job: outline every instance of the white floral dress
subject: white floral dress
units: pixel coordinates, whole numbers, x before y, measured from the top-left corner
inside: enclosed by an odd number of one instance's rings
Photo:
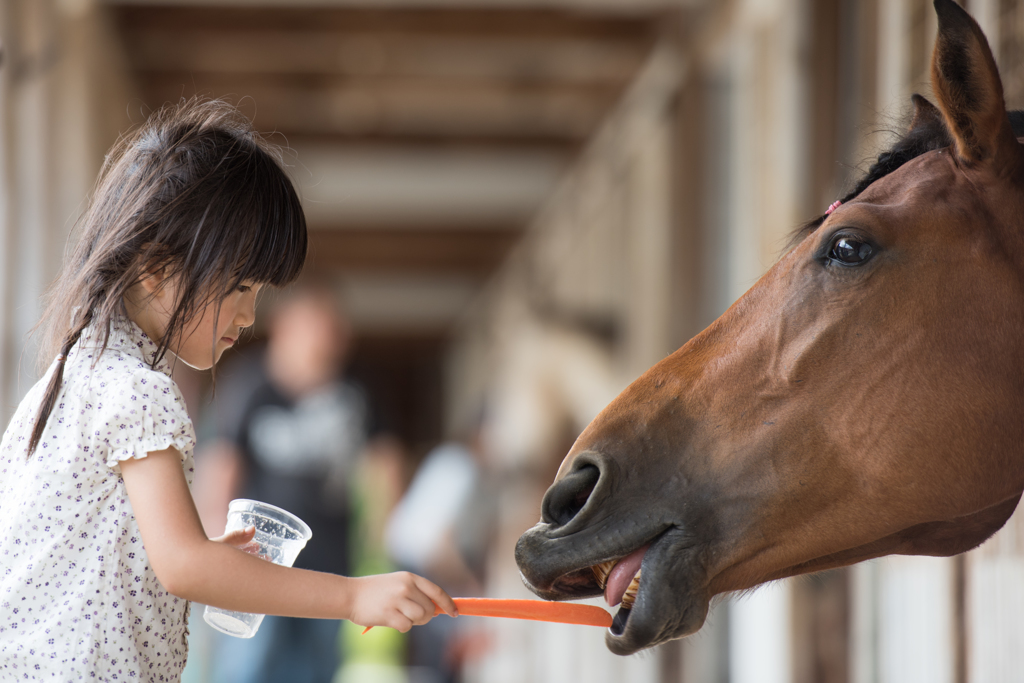
[[[157,345],[132,323],[123,319],[113,324],[107,350],[99,354],[102,337],[96,329],[87,329],[67,357],[62,389],[34,455],[27,456],[27,446],[43,392],[55,366],[26,394],[0,443],[0,681],[27,680],[178,681],[186,660],[188,603],[166,592],[149,565],[118,463],[173,446],[181,453],[184,472],[192,485],[194,433],[182,396],[171,378],[169,360],[150,366]]]

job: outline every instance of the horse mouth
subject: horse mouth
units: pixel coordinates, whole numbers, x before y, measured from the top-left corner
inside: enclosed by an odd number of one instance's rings
[[[695,543],[692,536],[677,528],[663,529],[632,549],[619,547],[614,559],[601,558],[596,562],[573,562],[596,550],[590,543],[550,536],[549,526],[542,524],[525,533],[517,545],[517,560],[526,586],[545,600],[572,600],[603,595],[610,607],[619,607],[605,636],[606,645],[614,654],[627,655],[667,640],[692,633],[700,627],[707,613],[706,581],[700,545]]]
[[[642,574],[641,563],[652,543],[647,543],[628,554],[569,572],[559,577],[552,586],[553,590],[561,594],[561,599],[571,599],[591,595],[602,594],[610,608],[620,607],[614,615],[610,631],[613,636],[618,637],[623,635],[631,612],[636,604],[640,589]]]
[[[646,544],[636,550],[626,555],[568,572],[560,576],[553,582],[550,591],[540,591],[542,597],[549,599],[576,599],[589,596],[603,595],[609,607],[619,607],[613,618],[613,622],[610,631],[616,637],[623,635],[630,614],[636,604],[640,589],[642,571],[639,565],[651,544]],[[527,585],[537,592],[535,588],[527,581]]]

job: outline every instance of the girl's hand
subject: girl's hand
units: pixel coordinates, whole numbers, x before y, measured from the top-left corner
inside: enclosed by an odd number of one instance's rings
[[[388,626],[404,633],[414,625],[426,624],[434,615],[437,606],[450,616],[456,617],[459,612],[449,595],[435,584],[419,576],[406,572],[396,572],[389,574],[352,578],[353,591],[349,620],[361,626]]]
[[[222,536],[209,539],[212,541],[227,544],[254,555],[258,553],[259,545],[252,542],[255,534],[255,526],[250,526],[239,530],[234,530],[226,533]]]

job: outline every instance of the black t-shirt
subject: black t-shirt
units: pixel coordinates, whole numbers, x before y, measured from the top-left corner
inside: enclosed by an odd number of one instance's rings
[[[242,454],[245,466],[240,496],[269,503],[285,509],[303,519],[312,529],[312,538],[296,560],[295,567],[346,574],[350,568],[348,562],[350,514],[348,487],[352,470],[365,443],[370,427],[370,412],[365,395],[358,386],[350,382],[338,381],[311,395],[294,400],[279,392],[267,377],[261,363],[248,363],[244,380],[232,384],[244,386],[244,395],[224,398],[241,401],[241,410],[232,411],[229,422],[219,424],[220,435],[232,441]]]

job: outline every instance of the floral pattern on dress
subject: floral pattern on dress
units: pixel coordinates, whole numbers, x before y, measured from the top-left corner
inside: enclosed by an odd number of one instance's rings
[[[187,481],[192,485],[194,432],[182,395],[171,378],[169,358],[150,365],[158,346],[132,323],[121,318],[112,325],[106,350],[101,351],[102,333],[89,327],[68,355],[61,390],[35,452],[30,457],[26,451],[43,392],[56,366],[56,361],[22,401],[0,443],[0,680],[111,681],[178,681],[186,661],[188,602],[167,593],[150,567],[121,474],[120,462],[173,446],[180,452]]]

